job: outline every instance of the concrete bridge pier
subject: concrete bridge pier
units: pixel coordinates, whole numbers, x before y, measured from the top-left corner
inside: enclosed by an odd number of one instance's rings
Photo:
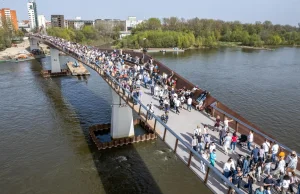
[[[121,138],[134,136],[134,129],[133,118],[132,109],[128,106],[121,106],[127,104],[120,97],[113,89],[111,89],[112,95],[112,106],[111,125],[111,135],[113,139],[116,139]]]
[[[50,48],[51,62],[51,73],[54,73],[61,72],[61,68],[59,58],[59,50],[52,48]]]
[[[30,38],[29,40],[30,44],[30,51],[37,49],[39,49],[38,40],[34,38]]]

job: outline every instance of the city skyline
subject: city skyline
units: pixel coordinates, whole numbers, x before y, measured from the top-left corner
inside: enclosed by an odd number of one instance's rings
[[[208,2],[202,2],[194,0],[186,0],[184,4],[171,2],[170,0],[163,1],[153,0],[151,6],[141,6],[140,1],[132,0],[127,7],[124,1],[104,2],[99,2],[95,0],[90,0],[89,2],[82,4],[82,1],[77,0],[73,1],[68,0],[64,1],[53,0],[51,1],[46,1],[36,0],[39,15],[40,14],[45,15],[46,19],[50,21],[51,15],[64,15],[66,19],[72,19],[79,15],[84,19],[91,19],[91,20],[108,18],[115,19],[125,19],[129,16],[135,16],[139,19],[147,19],[153,17],[162,18],[175,16],[175,17],[188,19],[196,17],[210,19],[218,19],[226,21],[235,21],[237,20],[243,23],[253,23],[260,20],[262,22],[268,20],[275,24],[290,25],[297,26],[300,21],[300,12],[298,12],[298,7],[300,6],[300,2],[296,0],[291,0],[288,4],[279,0],[273,0],[272,2],[264,0],[255,0],[247,2],[244,2],[236,0],[227,1],[215,0]],[[16,0],[3,0],[0,4],[0,8],[9,8],[17,11],[19,21],[24,20],[28,20],[26,5],[28,1],[21,3]],[[72,9],[66,9],[69,5],[72,4]],[[122,9],[126,6],[128,9]],[[105,7],[105,9],[101,9],[101,7]]]

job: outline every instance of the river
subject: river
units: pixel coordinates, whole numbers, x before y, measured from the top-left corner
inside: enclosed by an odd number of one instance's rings
[[[45,58],[40,61],[33,61],[14,63],[0,63],[0,145],[1,149],[0,166],[0,186],[2,194],[10,194],[14,193],[25,194],[37,193],[42,194],[62,194],[71,193],[106,194],[159,193],[198,193],[200,189],[205,193],[211,193],[208,189],[192,171],[188,169],[184,163],[172,153],[163,142],[159,140],[147,142],[100,151],[96,150],[88,135],[88,127],[97,124],[110,122],[111,108],[111,94],[108,86],[97,73],[90,69],[91,75],[85,78],[67,77],[43,79],[40,73],[42,69],[50,69],[50,58]],[[70,57],[60,57],[61,63],[65,63]]]
[[[192,50],[181,53],[157,53],[152,55],[164,64],[203,89],[209,90],[214,97],[256,125],[269,134],[271,134],[282,143],[300,152],[300,133],[298,133],[300,122],[300,107],[299,103],[300,95],[300,48],[295,48],[286,47],[275,49],[274,51],[233,48],[227,48],[200,50]]]

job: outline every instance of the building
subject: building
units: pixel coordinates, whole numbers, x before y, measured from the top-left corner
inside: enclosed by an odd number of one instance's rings
[[[99,19],[95,20],[95,26],[99,28],[105,29],[108,33],[109,32],[113,31],[116,26],[120,27],[120,30],[123,31],[125,30],[126,22],[125,20],[113,19]]]
[[[82,28],[84,26],[88,25],[92,26],[94,25],[94,21],[92,20],[82,20],[81,17],[76,17],[76,18],[72,20],[68,20],[68,28],[72,28],[78,30]]]
[[[47,21],[46,24],[46,29],[49,28],[51,28],[52,27],[51,22],[52,21]]]
[[[24,30],[28,32],[30,32],[31,28],[30,27],[29,21],[21,21],[23,22],[19,22],[18,25],[20,30]]]
[[[46,28],[46,20],[44,15],[38,15],[38,27],[41,28],[41,27]]]
[[[125,31],[131,31],[132,28],[134,28],[139,24],[143,22],[143,20],[137,20],[137,18],[132,16],[131,16],[126,20],[126,24]]]
[[[64,15],[51,15],[51,26],[53,27],[57,27],[64,28],[65,26],[65,24]]]
[[[0,9],[1,25],[2,26],[4,21],[5,22],[6,22],[9,28],[11,29],[18,30],[18,22],[16,12],[15,10],[11,10],[8,8],[2,8],[4,9]]]
[[[29,2],[27,4],[28,14],[30,23],[30,27],[32,31],[33,30],[39,27],[38,21],[37,6],[35,0],[29,0]]]

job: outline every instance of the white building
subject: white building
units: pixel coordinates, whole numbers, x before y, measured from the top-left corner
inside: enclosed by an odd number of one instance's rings
[[[127,21],[126,19],[126,26],[125,30],[127,31],[131,31],[132,28],[134,28],[139,24],[143,22],[143,20],[137,20],[137,18],[135,17],[130,16],[130,18],[129,16]]]
[[[38,26],[39,28],[42,27],[46,28],[46,20],[44,15],[38,15]]]
[[[40,26],[38,24],[37,8],[35,0],[29,0],[29,2],[27,4],[28,14],[29,18],[29,22],[31,30],[35,29]]]

